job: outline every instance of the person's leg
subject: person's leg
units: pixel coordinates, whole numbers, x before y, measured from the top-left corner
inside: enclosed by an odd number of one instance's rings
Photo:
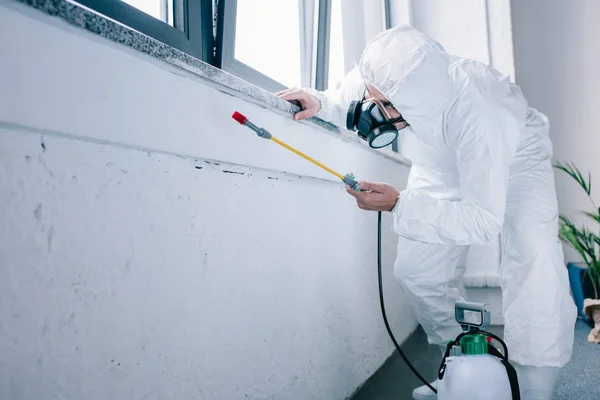
[[[446,343],[457,337],[462,331],[455,319],[455,302],[464,300],[461,283],[468,246],[447,246],[418,242],[400,237],[398,243],[398,248],[394,271],[394,275],[399,281],[420,324],[426,333],[429,342],[440,347],[440,362]],[[413,399],[436,399],[435,394],[426,386],[415,389]]]
[[[549,162],[537,162],[524,161],[519,171],[514,171],[510,179],[506,215],[502,240],[502,258],[500,270],[505,321],[504,338],[508,348],[509,358],[517,370],[523,400],[551,399],[560,369],[571,358],[576,316],[576,308],[571,297],[567,272],[564,263],[562,247],[558,235],[558,210],[554,188],[553,172]]]
[[[552,400],[555,386],[559,376],[560,371],[560,367],[541,367],[523,366],[513,362],[517,374],[520,385],[521,400]]]
[[[460,325],[456,322],[454,308],[455,302],[464,300],[461,282],[464,271],[464,264],[468,246],[448,246],[419,242],[400,237],[398,241],[397,256],[394,269],[394,275],[399,281],[419,322],[426,333],[430,343],[444,347],[448,340],[453,339],[462,332]]]

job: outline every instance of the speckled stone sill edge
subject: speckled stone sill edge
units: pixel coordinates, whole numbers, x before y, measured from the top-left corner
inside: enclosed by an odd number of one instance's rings
[[[154,58],[191,73],[199,77],[218,90],[261,106],[282,115],[291,115],[298,111],[299,107],[281,99],[275,95],[237,77],[197,59],[183,52],[127,27],[79,5],[63,0],[11,0],[31,7],[51,16],[60,18],[70,24],[88,31],[119,44],[124,45]],[[313,118],[299,122],[322,128],[347,142],[355,143],[380,156],[401,164],[410,165],[409,161],[388,149],[382,150],[371,149],[363,144],[355,134],[318,118]]]

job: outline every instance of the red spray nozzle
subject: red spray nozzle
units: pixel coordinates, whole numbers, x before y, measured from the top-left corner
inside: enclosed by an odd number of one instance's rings
[[[243,115],[237,111],[233,113],[232,118],[242,125],[247,121],[247,118]]]

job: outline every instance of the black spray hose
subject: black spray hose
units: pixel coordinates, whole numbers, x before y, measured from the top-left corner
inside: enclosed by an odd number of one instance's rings
[[[424,379],[414,367],[407,358],[401,349],[394,336],[389,325],[387,318],[384,304],[383,289],[382,278],[381,255],[381,225],[382,213],[380,210],[378,213],[378,269],[379,291],[380,304],[384,322],[388,333],[396,348],[398,352],[403,359],[414,374],[428,387],[435,393],[437,394],[437,390],[431,386],[431,384]]]

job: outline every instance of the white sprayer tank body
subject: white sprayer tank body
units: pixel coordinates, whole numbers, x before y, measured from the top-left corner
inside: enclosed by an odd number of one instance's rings
[[[488,400],[512,400],[511,386],[506,369],[499,359],[489,354],[479,354],[477,355],[465,355],[450,357],[447,358],[446,370],[443,379],[439,381],[438,388],[438,400],[463,400],[467,399]]]

